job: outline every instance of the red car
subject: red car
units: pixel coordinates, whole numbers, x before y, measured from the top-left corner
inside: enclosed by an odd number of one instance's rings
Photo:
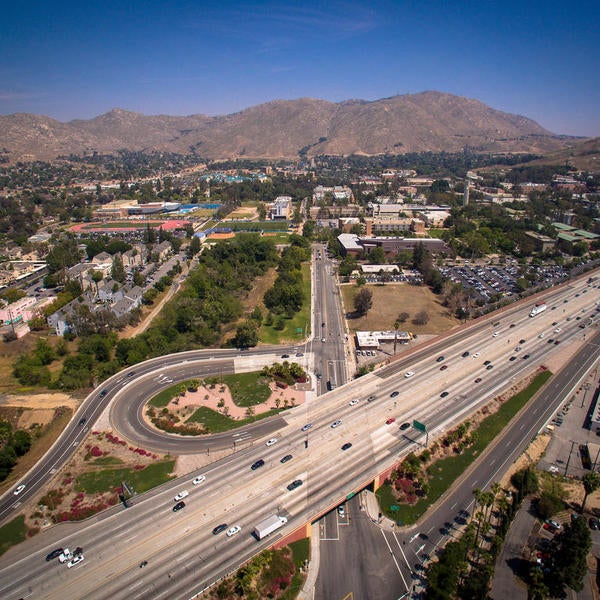
[[[388,425],[392,424],[397,420],[394,418],[390,418],[386,420],[386,424]]]
[[[549,523],[544,523],[543,526],[543,528],[547,530],[551,533],[553,534],[556,533],[557,529],[552,525]]]

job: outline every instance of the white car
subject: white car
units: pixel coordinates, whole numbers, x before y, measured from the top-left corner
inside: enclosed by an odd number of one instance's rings
[[[493,336],[494,338],[499,336],[499,332],[495,332],[492,334],[492,338]]]
[[[359,399],[356,399],[352,400],[349,404],[349,406],[354,406],[359,403]]]
[[[79,554],[75,556],[67,563],[67,568],[71,568],[80,562],[84,560],[84,558],[85,558],[83,554]]]
[[[228,537],[232,537],[233,536],[241,531],[241,526],[237,525],[235,525],[227,529],[226,534]]]
[[[335,428],[341,424],[341,420],[336,420],[331,424],[331,428]]]
[[[326,341],[325,337],[322,337],[321,340],[322,343],[325,343]]]
[[[71,552],[68,548],[65,548],[61,554],[59,555],[58,559],[60,563],[64,563],[71,560],[73,556]]]
[[[554,331],[554,333],[559,333],[561,332],[561,328],[559,327],[557,327]]]
[[[538,336],[539,339],[543,339],[545,335],[544,333],[540,333]]]
[[[13,492],[15,496],[19,495],[25,488],[26,487],[25,484],[21,484],[16,488],[14,492]]]
[[[407,371],[404,376],[405,378],[409,378],[413,376],[414,376],[415,373],[412,371]]]
[[[271,446],[277,443],[278,439],[276,438],[271,438],[266,442],[266,446]]]
[[[183,490],[177,494],[174,498],[174,502],[178,502],[182,500],[189,495],[189,492],[187,490]]]
[[[206,478],[204,475],[200,475],[195,478],[194,478],[192,482],[194,486],[204,482]]]
[[[474,358],[478,358],[480,356],[480,352],[476,352],[472,355],[473,357]]]

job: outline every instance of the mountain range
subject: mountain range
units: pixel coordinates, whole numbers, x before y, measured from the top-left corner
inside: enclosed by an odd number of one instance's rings
[[[431,151],[457,152],[467,148],[476,152],[530,152],[543,154],[563,149],[573,144],[575,138],[553,134],[529,118],[496,110],[477,100],[434,91],[421,92],[371,101],[349,100],[337,103],[316,99],[277,100],[251,107],[236,113],[219,116],[193,115],[187,116],[147,115],[116,109],[92,119],[63,122],[44,116],[22,113],[0,116],[0,148],[9,161],[48,160],[71,154],[110,153],[123,149],[145,151],[194,152],[205,159],[277,158],[297,159],[301,156],[362,154],[368,155]]]

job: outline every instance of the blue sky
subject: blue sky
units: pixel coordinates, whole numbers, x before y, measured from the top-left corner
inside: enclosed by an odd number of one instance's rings
[[[14,2],[4,8],[0,25],[0,113],[29,112],[48,115],[62,121],[92,117],[116,107],[148,114],[228,114],[272,99],[320,98],[336,102],[352,98],[371,100],[400,94],[436,90],[474,98],[503,111],[526,115],[555,133],[600,136],[600,2],[586,0],[567,2],[529,0],[465,1],[390,0],[317,2],[313,0],[266,1],[134,0],[46,1]]]

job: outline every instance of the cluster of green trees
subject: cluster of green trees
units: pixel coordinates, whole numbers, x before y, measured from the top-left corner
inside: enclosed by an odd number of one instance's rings
[[[263,367],[261,374],[274,380],[282,382],[288,385],[292,385],[297,381],[304,380],[306,377],[306,373],[302,367],[296,362],[292,362],[284,361],[282,364],[277,362],[270,366]]]
[[[151,357],[215,344],[219,339],[223,325],[238,319],[242,312],[241,298],[250,290],[254,279],[277,264],[277,251],[272,240],[260,237],[256,234],[243,234],[228,242],[220,242],[200,255],[198,266],[189,276],[184,287],[175,298],[166,304],[156,322],[145,332],[133,338],[119,340],[116,349],[116,357],[121,365],[131,365]]]
[[[118,371],[121,367],[114,358],[114,349],[117,339],[115,332],[106,334],[95,334],[80,338],[76,353],[69,354],[65,339],[59,339],[54,347],[44,339],[40,339],[33,350],[29,353],[20,355],[16,360],[13,370],[13,374],[22,385],[33,386],[43,386],[55,389],[73,390],[92,386],[98,380],[103,380]],[[63,357],[62,367],[54,378],[48,366]]]
[[[21,429],[14,430],[10,422],[5,420],[0,420],[0,481],[4,481],[9,475],[17,461],[18,457],[22,456],[28,452],[31,446],[31,436],[28,431]]]
[[[310,258],[310,244],[306,238],[296,235],[290,235],[290,246],[283,251],[278,266],[278,275],[273,285],[264,295],[265,306],[275,315],[285,315],[288,319],[301,309],[304,302],[303,281],[301,267],[303,262]]]
[[[521,486],[511,500],[498,483],[492,484],[490,491],[473,490],[475,501],[472,520],[468,524],[463,534],[446,544],[437,561],[429,564],[425,576],[427,584],[424,600],[479,600],[487,597],[496,559],[500,551],[508,529],[525,496],[529,493],[537,492],[537,481],[535,477],[525,477],[532,487],[526,488]]]

